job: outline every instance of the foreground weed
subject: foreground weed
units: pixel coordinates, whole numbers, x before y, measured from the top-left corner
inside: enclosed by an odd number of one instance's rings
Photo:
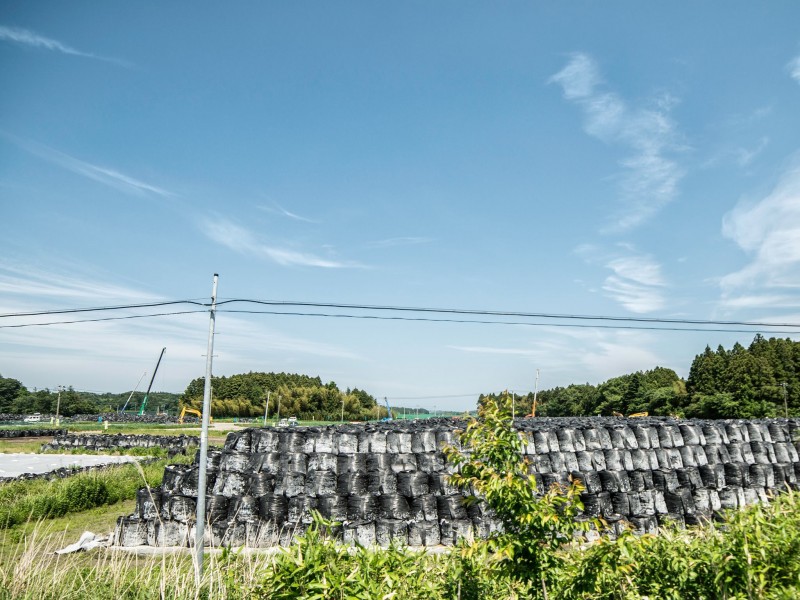
[[[556,597],[591,600],[654,598],[675,599],[777,599],[800,598],[800,494],[790,491],[775,498],[770,504],[759,504],[728,514],[722,523],[684,530],[666,528],[657,536],[649,535],[638,537],[627,532],[614,541],[603,540],[581,553],[571,553],[561,575]]]
[[[483,547],[487,548],[500,573],[512,575],[518,579],[538,582],[540,588],[535,594],[548,598],[548,589],[555,585],[564,560],[562,548],[572,542],[574,531],[589,528],[590,522],[577,522],[575,518],[583,508],[579,495],[583,488],[577,481],[565,489],[554,487],[548,490],[539,491],[527,460],[522,457],[523,437],[513,426],[511,414],[511,398],[506,396],[484,403],[479,410],[479,419],[470,419],[465,430],[460,435],[461,446],[470,450],[468,455],[452,447],[445,450],[449,462],[460,467],[459,472],[450,476],[451,483],[471,494],[467,499],[468,504],[485,502],[502,525],[502,531],[493,532],[485,542],[478,542],[466,550],[467,555]]]

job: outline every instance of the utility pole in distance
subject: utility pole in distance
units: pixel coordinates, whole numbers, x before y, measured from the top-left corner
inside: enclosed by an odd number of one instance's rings
[[[788,418],[788,412],[787,391],[787,383],[783,381],[782,385],[783,389],[783,394],[785,413],[785,417]]]
[[[58,427],[60,424],[59,414],[60,406],[60,400],[62,388],[63,386],[59,385],[58,388],[58,392],[57,403],[55,419],[55,425]]]
[[[211,407],[211,381],[217,288],[218,274],[214,273],[211,300],[207,357],[201,429],[196,518],[196,533],[195,538],[196,560],[195,568],[197,589],[199,589],[203,573],[204,545],[204,533],[206,517],[207,458],[208,452],[208,433]]]

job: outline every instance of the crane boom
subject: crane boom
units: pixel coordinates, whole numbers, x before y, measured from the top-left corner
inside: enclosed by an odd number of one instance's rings
[[[384,400],[387,411],[387,416],[385,420],[388,421],[392,421],[393,419],[393,415],[390,406],[386,397],[384,397]]]
[[[165,352],[166,348],[164,347],[161,352],[149,384],[142,403],[138,414],[143,416],[146,406],[147,400],[159,367],[161,361]]]
[[[146,375],[146,370],[142,375],[134,388],[131,392],[129,396],[121,410],[118,412],[123,413],[124,413],[134,393],[135,393],[139,386],[142,380]]]

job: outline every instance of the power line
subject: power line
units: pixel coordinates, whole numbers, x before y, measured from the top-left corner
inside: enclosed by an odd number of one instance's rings
[[[459,319],[370,315],[359,315],[335,313],[322,313],[279,311],[264,311],[228,309],[217,312],[244,314],[257,314],[293,316],[353,319],[419,322],[502,325],[598,329],[668,331],[739,333],[758,333],[757,330],[686,327],[660,327],[641,325],[614,325],[567,323],[539,323],[523,321],[495,321],[471,319]],[[773,331],[771,333],[792,335],[800,332],[796,331]]]
[[[389,399],[393,401],[420,400],[446,399],[451,398],[477,397],[481,395],[480,391],[479,393],[461,394],[450,395],[428,396],[400,397],[395,397],[389,396]]]
[[[769,328],[770,333],[790,335],[800,333],[800,323],[773,323],[727,320],[673,319],[660,318],[524,312],[468,309],[391,306],[292,301],[234,298],[221,301],[217,305],[244,303],[281,307],[331,308],[370,311],[496,317],[512,317],[532,319],[595,321],[618,323],[643,323],[643,325],[613,325],[570,323],[543,323],[539,322],[420,317],[412,317],[291,311],[220,310],[219,312],[247,314],[266,314],[292,316],[428,322],[444,322],[468,324],[490,324],[607,329],[736,333],[757,333],[757,330],[701,327],[658,327],[653,325],[673,325],[732,326],[756,328]],[[38,316],[137,309],[186,304],[201,307],[210,307],[209,303],[191,299],[145,303],[23,312],[0,314],[0,318]],[[197,310],[154,314],[8,325],[0,325],[0,328],[12,328],[106,321],[186,314],[206,311]],[[773,330],[777,327],[799,328],[799,330]]]
[[[59,309],[28,312],[10,313],[0,314],[0,318],[18,317],[37,316],[91,312],[110,311],[128,309],[149,308],[174,305],[183,304],[189,304],[199,306],[210,306],[200,301],[190,300],[177,300],[175,301],[167,301],[135,304],[93,307],[64,309]]]
[[[0,329],[58,325],[97,322],[124,320],[178,315],[202,313],[208,312],[204,310],[194,310],[192,311],[180,311],[161,313],[156,313],[140,315],[129,315],[117,317],[107,317],[87,319],[69,320],[35,323],[29,323],[9,325],[0,325]]]
[[[648,317],[634,317],[574,314],[542,313],[474,309],[415,307],[327,303],[296,301],[280,301],[248,299],[229,299],[218,302],[218,306],[231,303],[249,303],[272,306],[287,306],[317,308],[335,308],[379,311],[410,312],[488,316],[538,318],[573,320],[586,320],[653,323],[677,324],[712,325],[728,325],[758,327],[785,327],[800,328],[800,323],[773,323],[727,320],[675,319]]]

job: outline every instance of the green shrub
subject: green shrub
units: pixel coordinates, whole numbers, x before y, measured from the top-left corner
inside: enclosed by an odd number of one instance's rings
[[[512,423],[510,398],[503,396],[485,402],[480,406],[478,419],[471,419],[460,437],[462,447],[469,447],[470,453],[464,454],[454,448],[446,449],[447,458],[452,463],[460,466],[460,472],[452,475],[449,481],[463,490],[472,490],[477,494],[467,497],[468,504],[485,501],[501,522],[503,530],[492,534],[487,540],[477,542],[466,550],[468,555],[484,545],[489,550],[492,560],[503,572],[519,579],[536,582],[542,588],[537,592],[545,596],[557,580],[564,558],[561,547],[572,542],[575,530],[586,529],[590,526],[589,522],[576,522],[575,518],[583,507],[578,496],[583,489],[577,481],[565,490],[557,487],[539,493],[527,459],[521,456],[523,439]]]
[[[651,598],[677,599],[800,598],[800,495],[796,492],[788,492],[775,497],[770,504],[758,504],[739,511],[729,512],[722,523],[684,530],[670,529],[662,530],[658,536],[647,535],[639,537],[627,532],[614,541],[602,540],[584,551],[570,554],[561,572],[560,583],[554,597],[585,600]]]
[[[385,549],[343,545],[333,540],[325,533],[332,524],[315,515],[315,524],[289,547],[280,550],[270,565],[262,571],[260,578],[253,584],[250,576],[233,555],[226,570],[228,597],[280,600],[342,598],[368,600],[386,598],[409,600],[433,600],[459,598],[466,600],[493,597],[506,599],[524,597],[525,586],[490,573],[475,560],[465,559],[460,553],[432,554],[395,545]]]

